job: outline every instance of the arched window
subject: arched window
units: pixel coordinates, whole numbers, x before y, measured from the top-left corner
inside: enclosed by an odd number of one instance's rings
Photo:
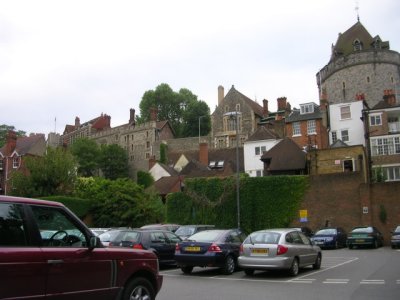
[[[362,42],[360,42],[357,38],[353,43],[353,47],[354,51],[361,51],[363,48]]]

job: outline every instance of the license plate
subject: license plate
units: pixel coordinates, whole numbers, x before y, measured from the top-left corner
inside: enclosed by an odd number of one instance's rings
[[[196,252],[200,251],[200,247],[188,246],[190,247],[186,247],[185,250],[189,252]]]
[[[251,248],[251,252],[252,254],[261,255],[267,255],[268,253],[268,249],[266,248],[253,248],[252,250]]]
[[[358,243],[362,243],[365,241],[362,239],[356,239],[355,242]]]

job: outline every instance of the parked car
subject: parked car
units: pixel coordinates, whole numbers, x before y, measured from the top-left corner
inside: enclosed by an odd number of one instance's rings
[[[347,239],[347,234],[343,228],[339,227],[332,227],[328,228],[325,228],[321,229],[314,234],[311,238],[312,243],[313,242],[321,248],[323,249],[328,248],[332,248],[337,249],[340,247],[346,247]]]
[[[137,230],[121,230],[110,242],[109,247],[126,247],[134,249],[145,249],[150,250],[156,254],[159,260],[159,263],[163,265],[176,265],[175,256],[175,247],[176,243],[181,242],[181,238],[175,234],[169,231],[165,230],[135,229]]]
[[[98,236],[103,233],[108,231],[112,228],[90,228],[90,229],[94,234]]]
[[[162,277],[159,273],[157,257],[151,251],[143,250],[134,251],[118,248],[104,248],[100,241],[84,223],[62,204],[57,202],[5,196],[0,196],[0,292],[1,298],[29,298],[96,299],[116,299],[122,295],[122,299],[150,299],[154,300],[162,285]]]
[[[295,276],[299,273],[299,268],[305,267],[310,265],[315,269],[320,269],[322,258],[321,248],[312,243],[310,239],[301,232],[291,228],[287,229],[274,229],[262,230],[251,233],[242,244],[240,250],[240,255],[238,259],[239,267],[243,269],[246,275],[252,275],[255,270],[277,270],[279,269],[288,270],[291,276]]]
[[[167,230],[173,232],[174,232],[181,226],[177,224],[148,224],[150,225],[145,225],[139,228],[142,228],[140,229],[161,230]]]
[[[400,226],[397,226],[394,231],[391,232],[391,247],[394,249],[399,247],[400,245]]]
[[[362,226],[360,227],[356,227],[351,230],[348,235],[347,242],[348,248],[352,250],[354,246],[370,246],[376,248],[383,246],[383,236],[381,232],[375,227],[371,226]]]
[[[100,240],[102,244],[106,247],[108,247],[111,240],[120,233],[121,230],[126,230],[124,229],[111,229],[105,232],[100,234],[99,237]]]
[[[178,265],[185,274],[190,274],[194,267],[220,267],[223,274],[232,274],[237,267],[237,258],[239,255],[240,246],[246,236],[243,232],[237,229],[214,229],[212,230],[204,230],[192,235],[189,239],[177,243],[175,253],[175,259]]]
[[[175,231],[175,235],[176,234],[182,238],[183,240],[198,232],[205,230],[212,229],[216,228],[215,227],[214,225],[182,225]]]

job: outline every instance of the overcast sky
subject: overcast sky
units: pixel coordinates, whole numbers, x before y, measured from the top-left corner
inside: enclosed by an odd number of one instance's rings
[[[165,82],[175,91],[186,87],[208,104],[212,113],[217,105],[217,87],[223,85],[227,94],[232,85],[240,92],[261,104],[263,99],[268,99],[270,111],[276,111],[276,98],[285,96],[294,108],[305,102],[318,102],[318,92],[315,74],[329,62],[332,44],[336,43],[339,32],[344,32],[357,22],[357,5],[361,22],[372,36],[379,35],[383,41],[389,41],[392,50],[400,51],[400,0],[283,0],[279,1],[255,0],[208,0],[194,1],[190,0],[100,1],[70,0],[64,1],[0,0],[0,124],[12,125],[18,130],[47,134],[54,131],[62,133],[66,124],[73,124],[77,115],[83,123],[104,113],[110,115],[112,127],[128,123],[129,111],[133,107],[139,114],[139,104],[144,93]]]

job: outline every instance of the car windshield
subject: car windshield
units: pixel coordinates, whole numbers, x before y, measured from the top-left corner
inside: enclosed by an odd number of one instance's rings
[[[281,234],[280,234],[276,232],[256,232],[252,234],[246,239],[246,243],[257,244],[278,244]]]
[[[138,241],[140,236],[140,232],[134,231],[122,231],[122,232],[110,240],[113,241],[123,241],[136,242]]]
[[[400,226],[397,226],[394,232],[399,233],[400,233]]]
[[[99,235],[100,240],[103,242],[108,242],[120,233],[120,231],[118,230],[110,230],[112,231],[108,231]]]
[[[355,233],[358,232],[366,232],[370,233],[374,231],[373,230],[372,227],[358,227],[360,228],[355,228],[351,231]]]
[[[317,232],[316,235],[335,235],[337,233],[336,229],[328,228],[330,229],[322,229]]]
[[[191,236],[195,231],[195,227],[193,226],[182,226],[178,228],[175,233],[178,235],[183,236]]]
[[[220,230],[210,230],[208,231],[202,231],[195,234],[190,237],[190,241],[191,240],[199,242],[213,242],[217,240],[219,236],[224,232]]]

